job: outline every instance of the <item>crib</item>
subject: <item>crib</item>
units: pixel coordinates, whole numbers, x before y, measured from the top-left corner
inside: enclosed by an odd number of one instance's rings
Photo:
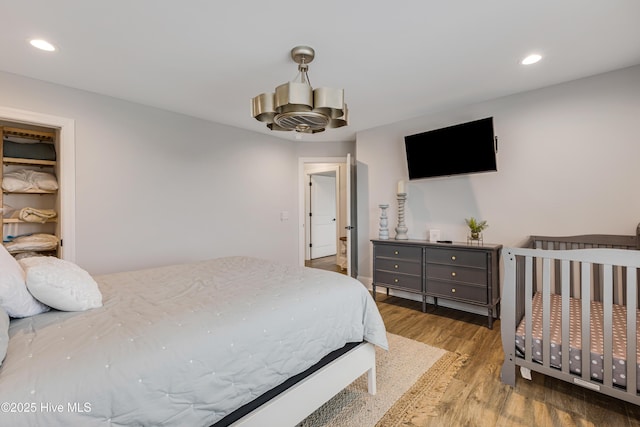
[[[637,233],[629,236],[611,235],[588,235],[564,237],[532,236],[526,248],[503,248],[504,279],[501,309],[501,334],[505,358],[500,376],[504,383],[515,386],[517,366],[525,377],[529,377],[531,371],[542,373],[617,398],[640,405],[640,363],[638,337],[640,317],[638,288],[640,276],[640,240]]]

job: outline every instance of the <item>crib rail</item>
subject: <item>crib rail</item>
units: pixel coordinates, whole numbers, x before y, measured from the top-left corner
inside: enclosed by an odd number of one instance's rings
[[[557,250],[522,248],[504,248],[503,255],[505,276],[502,297],[501,329],[505,359],[502,371],[502,381],[515,386],[515,367],[520,366],[552,376],[638,404],[640,400],[637,391],[637,348],[638,270],[640,266],[640,251],[610,248]],[[613,313],[615,288],[621,286],[625,289],[623,301],[626,308],[626,325],[624,329],[626,348],[624,358],[627,362],[624,366],[616,366],[616,370],[625,369],[626,386],[621,387],[615,383],[613,375],[614,351],[613,335],[614,321]],[[591,300],[602,301],[603,344],[602,375],[597,371],[598,379],[592,379],[591,352],[592,337],[591,320],[596,314],[592,312]],[[578,369],[570,367],[570,333],[571,302],[577,286],[579,293],[579,305],[581,313],[578,317],[581,323],[579,348],[581,365]],[[560,353],[561,360],[552,360],[552,298],[556,301],[560,297]],[[533,354],[534,340],[533,297],[537,292],[542,302],[541,355]],[[516,350],[515,340],[517,328],[523,318],[525,323],[523,354]],[[595,290],[600,294],[599,298],[592,297]],[[594,281],[598,282],[598,289],[594,288]]]
[[[531,236],[526,246],[530,248],[556,250],[577,249],[602,248],[627,249],[640,249],[640,226],[639,224],[636,235],[613,235],[595,234],[559,237],[557,236],[539,236],[535,235]]]
[[[600,248],[636,250],[640,249],[640,225],[638,225],[636,235],[615,235],[595,234],[559,237],[557,236],[530,236],[526,246],[529,248],[555,250],[566,250]],[[602,281],[603,273],[598,264],[592,265],[592,280],[591,299],[597,301],[602,301],[603,297],[603,288]],[[613,297],[616,304],[623,304],[626,297],[623,282],[625,273],[623,269],[619,269],[613,273],[614,291]],[[572,297],[581,298],[581,293],[580,288],[574,280],[574,285],[570,288]],[[560,270],[556,260],[556,276],[553,284],[560,284],[558,275]],[[577,272],[571,271],[571,277],[577,276]],[[534,269],[534,275],[537,274],[539,269]],[[561,291],[556,288],[554,292],[558,293]]]

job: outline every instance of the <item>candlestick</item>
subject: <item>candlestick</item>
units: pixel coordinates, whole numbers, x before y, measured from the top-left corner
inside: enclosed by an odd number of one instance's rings
[[[390,206],[387,204],[380,204],[379,207],[381,209],[379,235],[379,240],[389,240],[388,221],[386,209]]]
[[[395,229],[396,231],[396,235],[395,240],[408,240],[408,236],[407,233],[408,229],[405,225],[404,220],[404,209],[406,198],[406,193],[397,193],[398,207],[398,225]]]

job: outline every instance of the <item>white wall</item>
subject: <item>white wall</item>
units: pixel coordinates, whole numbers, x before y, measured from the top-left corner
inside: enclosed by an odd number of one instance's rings
[[[355,147],[356,149],[355,141],[351,141],[347,142],[345,141],[329,143],[327,142],[316,142],[308,141],[311,136],[303,135],[303,141],[297,141],[295,145],[296,154],[300,157],[346,157],[347,154],[355,155]]]
[[[425,239],[429,228],[441,228],[443,240],[466,241],[464,218],[472,216],[489,221],[489,227],[484,233],[484,242],[520,245],[531,235],[565,235],[599,233],[614,234],[634,234],[640,218],[640,198],[637,193],[640,180],[640,65],[621,70],[423,117],[408,120],[358,133],[356,144],[359,170],[358,180],[359,244],[359,271],[364,280],[371,280],[371,246],[369,239],[378,237],[379,203],[389,203],[390,236],[394,236],[397,217],[396,185],[399,179],[408,179],[404,147],[404,136],[493,115],[496,134],[499,138],[498,172],[409,182],[406,218],[410,238]]]
[[[298,263],[298,226],[297,222],[298,156],[310,155],[334,156],[345,151],[343,144],[326,143],[320,147],[299,147],[300,142],[287,141],[116,99],[0,72],[0,105],[74,119],[76,124],[76,262],[94,274],[133,269],[234,254],[251,255],[292,263]],[[281,210],[291,212],[289,221],[280,221]]]

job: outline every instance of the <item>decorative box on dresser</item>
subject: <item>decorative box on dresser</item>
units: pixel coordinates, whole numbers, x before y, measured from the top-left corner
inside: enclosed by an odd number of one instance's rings
[[[431,296],[436,307],[439,298],[487,308],[488,328],[493,327],[493,317],[497,316],[500,299],[499,290],[499,257],[502,246],[494,244],[438,243],[416,240],[373,240],[373,297],[376,297],[376,286],[419,294],[422,299],[422,310],[426,312],[426,299]]]

